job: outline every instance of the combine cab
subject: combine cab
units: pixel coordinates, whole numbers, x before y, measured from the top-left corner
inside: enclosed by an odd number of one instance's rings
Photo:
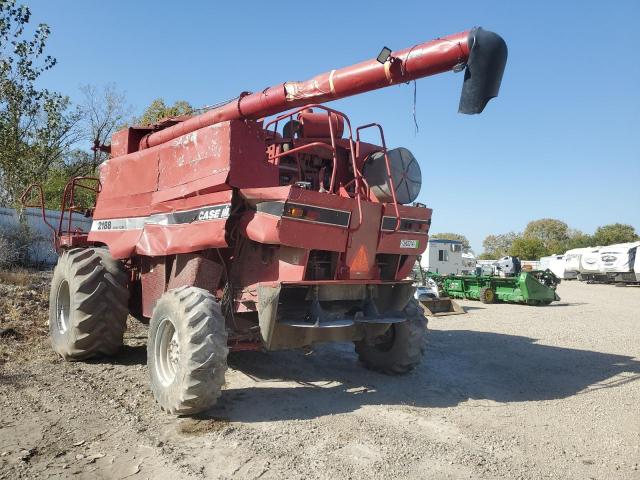
[[[156,125],[127,128],[114,134],[110,147],[111,158],[102,164],[93,188],[98,192],[91,232],[72,231],[61,223],[55,230],[55,240],[60,256],[51,287],[50,331],[54,349],[68,361],[116,353],[122,342],[128,313],[149,325],[148,362],[153,393],[162,408],[174,414],[190,414],[210,408],[221,394],[228,351],[295,348],[328,341],[352,341],[364,366],[388,373],[404,373],[417,366],[423,354],[427,323],[407,276],[427,243],[432,210],[415,202],[421,183],[420,166],[408,149],[387,149],[382,127],[374,123],[353,128],[347,115],[321,105],[325,102],[447,71],[466,71],[459,110],[463,113],[480,113],[491,98],[497,95],[506,60],[506,46],[500,36],[478,28],[395,52],[385,51],[376,59],[322,74],[304,82],[287,82],[252,94],[245,92],[231,102],[190,118],[168,119]],[[84,182],[73,179],[62,203],[67,217],[74,213],[73,190]],[[378,135],[375,144],[362,141],[361,132],[369,129]]]

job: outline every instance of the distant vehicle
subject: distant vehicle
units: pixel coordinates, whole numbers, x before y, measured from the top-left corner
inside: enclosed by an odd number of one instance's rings
[[[475,270],[475,274],[479,276],[490,276],[495,274],[495,265],[493,264],[478,264]]]
[[[472,274],[475,272],[477,261],[475,256],[470,252],[462,252],[462,269],[461,273],[464,275]]]
[[[430,278],[426,280],[427,286],[418,286],[415,291],[414,298],[419,301],[427,301],[439,297],[437,284]]]
[[[510,256],[504,256],[497,261],[494,268],[497,274],[501,277],[507,277],[514,276],[520,273],[522,269],[520,260],[516,257]]]

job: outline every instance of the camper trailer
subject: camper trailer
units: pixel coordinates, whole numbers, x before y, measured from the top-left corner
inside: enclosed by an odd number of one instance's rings
[[[595,282],[600,282],[607,281],[607,277],[602,269],[600,253],[602,246],[585,248],[581,255],[579,271],[577,277],[580,281]]]
[[[565,252],[564,256],[565,258],[565,270],[567,274],[573,275],[573,278],[577,278],[577,276],[580,270],[580,263],[583,252],[587,251],[589,248],[574,248],[576,249],[571,249]]]
[[[421,264],[422,268],[429,272],[436,273],[441,275],[458,274],[462,274],[463,268],[462,253],[462,244],[460,241],[444,239],[429,239],[427,249],[421,260]]]
[[[475,256],[470,252],[462,252],[462,267],[461,274],[465,275],[474,274],[476,269],[476,265],[477,261]]]
[[[639,272],[635,268],[636,260],[638,256],[637,252],[640,242],[625,243],[607,246],[600,249],[600,262],[602,270],[609,281],[624,283],[634,283],[638,281],[637,276]]]
[[[575,279],[577,276],[577,270],[573,270],[569,267],[567,257],[566,255],[550,255],[552,256],[541,257],[540,262],[540,269],[543,270],[550,269],[559,279]]]

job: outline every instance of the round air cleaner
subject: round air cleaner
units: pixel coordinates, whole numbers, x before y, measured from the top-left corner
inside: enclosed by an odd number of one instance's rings
[[[403,147],[387,150],[391,173],[396,192],[397,201],[401,204],[409,204],[415,201],[420,191],[422,182],[420,167],[416,159],[410,151]],[[380,151],[372,153],[366,160],[363,169],[363,175],[371,188],[372,192],[379,201],[388,203],[393,200],[385,163],[384,153]]]

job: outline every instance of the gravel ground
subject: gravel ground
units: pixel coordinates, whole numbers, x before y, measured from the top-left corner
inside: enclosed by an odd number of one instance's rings
[[[328,479],[405,478],[640,479],[640,289],[566,282],[558,288],[563,301],[544,307],[462,302],[469,314],[431,319],[428,353],[421,367],[406,376],[388,377],[359,368],[351,345],[319,346],[314,352],[246,353],[232,355],[224,393],[217,408],[199,418],[173,418],[162,413],[155,405],[147,384],[146,328],[131,322],[125,347],[117,359],[65,364],[52,353],[46,340],[46,281],[34,280],[21,288],[0,282],[0,328],[13,327],[16,333],[0,339],[0,478],[134,478],[165,479],[199,478]]]

